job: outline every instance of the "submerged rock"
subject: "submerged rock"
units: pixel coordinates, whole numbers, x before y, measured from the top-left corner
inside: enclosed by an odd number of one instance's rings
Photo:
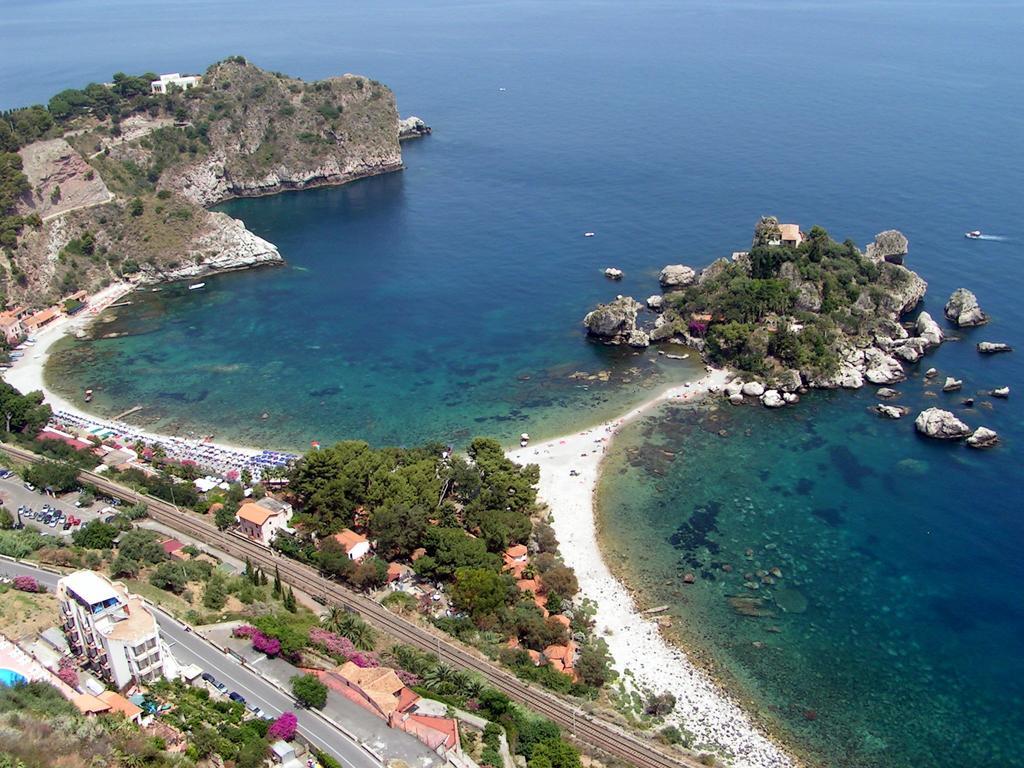
[[[779,608],[788,613],[800,614],[806,612],[808,605],[808,600],[799,590],[789,587],[785,587],[776,590],[774,593],[774,599]]]
[[[977,349],[979,353],[990,354],[1012,351],[1012,347],[1005,343],[989,342],[985,341],[977,344]]]
[[[659,276],[659,281],[662,287],[667,290],[674,290],[683,288],[689,286],[695,281],[696,273],[694,269],[685,265],[678,264],[676,265],[668,265],[663,268]]]
[[[884,399],[889,399],[897,397],[900,393],[896,390],[887,387],[883,387],[876,391],[877,396]]]
[[[971,433],[971,429],[951,412],[934,407],[921,412],[915,420],[915,427],[918,432],[928,437],[938,439],[960,439]]]
[[[987,448],[994,447],[999,441],[998,434],[993,430],[983,427],[979,427],[967,438],[966,442],[970,447],[977,448]]]
[[[980,308],[975,294],[964,288],[958,288],[950,297],[945,306],[944,310],[945,316],[961,327],[970,327],[980,325],[988,322],[988,318]]]

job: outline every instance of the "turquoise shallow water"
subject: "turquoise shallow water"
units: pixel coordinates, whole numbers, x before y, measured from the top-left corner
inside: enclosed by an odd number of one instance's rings
[[[964,379],[969,392],[1010,384],[1012,399],[968,415],[967,421],[999,429],[1004,444],[985,456],[920,441],[907,423],[882,422],[865,412],[872,393],[817,395],[793,411],[727,410],[710,426],[672,415],[636,426],[617,444],[601,494],[606,539],[634,565],[631,577],[676,610],[678,629],[771,720],[825,766],[1020,765],[1022,608],[1019,445],[1024,431],[1017,399],[1024,371],[1020,353],[981,359],[972,348],[976,340],[1008,341],[1022,349],[1020,191],[1024,185],[1021,31],[1024,11],[1017,3],[935,2],[486,2],[347,4],[245,2],[54,2],[7,4],[0,26],[0,107],[32,102],[79,81],[108,79],[112,71],[190,71],[240,51],[264,66],[312,78],[343,71],[362,72],[394,86],[402,112],[422,115],[436,127],[433,137],[406,147],[406,172],[345,187],[229,204],[224,208],[282,247],[288,268],[210,278],[206,292],[153,294],[124,311],[108,328],[132,335],[67,349],[49,373],[72,395],[92,384],[106,413],[146,403],[142,418],[160,425],[300,448],[312,439],[360,436],[379,443],[555,431],[596,420],[681,372],[584,342],[578,323],[588,306],[621,290],[642,298],[653,292],[659,266],[676,261],[700,265],[747,244],[756,216],[771,213],[865,243],[878,231],[898,226],[912,242],[909,264],[930,281],[927,309],[939,315],[944,298],[961,283],[976,291],[993,324],[945,347],[927,362]],[[743,593],[744,571],[780,567],[785,605],[807,609],[763,619],[738,617],[725,597]],[[626,448],[647,441],[670,444],[676,460],[651,451],[632,459]],[[568,378],[575,370],[612,372],[607,385]],[[916,408],[931,403],[918,384],[906,384],[903,398]],[[627,271],[623,284],[606,284],[599,270],[612,264]],[[961,234],[976,227],[1005,239],[969,243]],[[676,590],[681,569],[699,573],[697,586]]]

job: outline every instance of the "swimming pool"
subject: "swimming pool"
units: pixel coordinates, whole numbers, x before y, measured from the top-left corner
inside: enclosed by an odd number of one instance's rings
[[[0,684],[7,687],[23,684],[27,682],[26,678],[21,674],[6,668],[0,668]]]

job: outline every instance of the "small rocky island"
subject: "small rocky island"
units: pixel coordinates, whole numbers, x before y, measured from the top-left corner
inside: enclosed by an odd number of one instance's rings
[[[589,336],[598,342],[642,349],[658,343],[683,344],[698,350],[709,364],[728,367],[742,374],[724,386],[724,395],[737,405],[753,397],[766,407],[776,408],[795,403],[807,389],[859,388],[866,384],[879,385],[878,398],[889,399],[899,394],[887,386],[906,379],[905,364],[916,363],[946,339],[943,330],[927,311],[906,317],[924,297],[928,284],[904,264],[909,251],[908,239],[895,229],[879,233],[863,252],[851,241],[835,242],[824,229],[815,226],[806,235],[797,225],[783,224],[773,217],[763,217],[756,225],[751,249],[719,259],[700,271],[681,263],[665,266],[658,277],[662,291],[641,302],[623,294],[589,312],[583,321]],[[988,448],[998,444],[998,434],[984,427],[973,430],[948,411],[931,407],[917,416],[914,427],[925,437],[948,440],[964,439],[969,447]],[[960,328],[989,322],[973,293],[961,287],[954,292],[943,309],[948,321]],[[910,411],[904,407],[879,403],[873,409],[879,416],[898,421]],[[996,354],[1012,351],[1008,344],[987,341],[976,344],[979,354]],[[947,376],[942,391],[959,392],[964,382]],[[1007,399],[1009,387],[992,389],[991,397]],[[929,368],[924,378],[934,378],[938,371]]]
[[[908,252],[908,240],[896,230],[880,233],[863,254],[851,240],[838,244],[819,226],[805,234],[795,225],[781,224],[775,217],[764,217],[757,223],[751,249],[718,260],[700,271],[683,264],[667,265],[660,273],[661,293],[649,297],[645,304],[624,295],[590,312],[583,321],[590,336],[604,343],[645,347],[652,343],[682,343],[699,350],[710,364],[730,366],[749,375],[764,392],[774,391],[767,401],[784,405],[781,394],[794,393],[804,387],[831,388],[894,383],[905,378],[902,362],[915,362],[943,340],[943,332],[927,312],[920,313],[909,332],[899,321],[922,300],[928,286],[920,276],[903,265]]]

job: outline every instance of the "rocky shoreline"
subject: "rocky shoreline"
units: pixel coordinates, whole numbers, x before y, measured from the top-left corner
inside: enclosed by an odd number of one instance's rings
[[[781,225],[771,216],[759,221],[751,251],[735,252],[730,259],[719,259],[700,271],[683,264],[666,265],[659,274],[660,293],[649,296],[644,304],[625,294],[595,308],[582,319],[588,337],[600,343],[644,349],[653,344],[681,344],[698,350],[707,364],[732,364],[723,354],[729,333],[742,332],[741,343],[760,343],[763,354],[751,361],[761,369],[733,377],[719,392],[735,406],[752,399],[771,409],[796,404],[811,389],[857,389],[869,385],[882,386],[878,396],[885,398],[886,387],[907,379],[906,365],[917,364],[946,340],[946,333],[926,310],[909,321],[905,317],[924,299],[928,283],[904,265],[909,252],[909,240],[898,230],[881,231],[863,253],[848,241],[839,246],[817,227],[807,236],[792,225]],[[775,290],[785,303],[783,309],[762,310],[742,323],[729,317],[730,310],[746,295],[723,295],[719,283],[728,280],[741,284]],[[797,338],[823,317],[832,333],[815,341],[828,365],[786,365],[778,341],[784,337]],[[989,322],[973,292],[959,287],[944,305],[944,316],[957,328],[973,327]],[[991,447],[999,440],[992,430],[959,428],[934,415],[919,422],[918,431],[929,437],[967,437],[971,447]],[[860,278],[835,286],[816,264],[845,260],[845,274]],[[977,352],[988,355],[1012,351],[1008,344],[980,341]],[[894,420],[906,415],[904,409],[879,403],[875,412]],[[837,288],[845,292],[846,305],[832,301],[826,318],[826,307]],[[788,229],[797,244],[785,250],[781,238],[782,229]],[[1008,397],[1008,387],[993,390],[992,397]],[[813,238],[826,244],[815,258]],[[862,271],[858,276],[850,271],[850,263]],[[953,379],[946,387],[960,388]]]

